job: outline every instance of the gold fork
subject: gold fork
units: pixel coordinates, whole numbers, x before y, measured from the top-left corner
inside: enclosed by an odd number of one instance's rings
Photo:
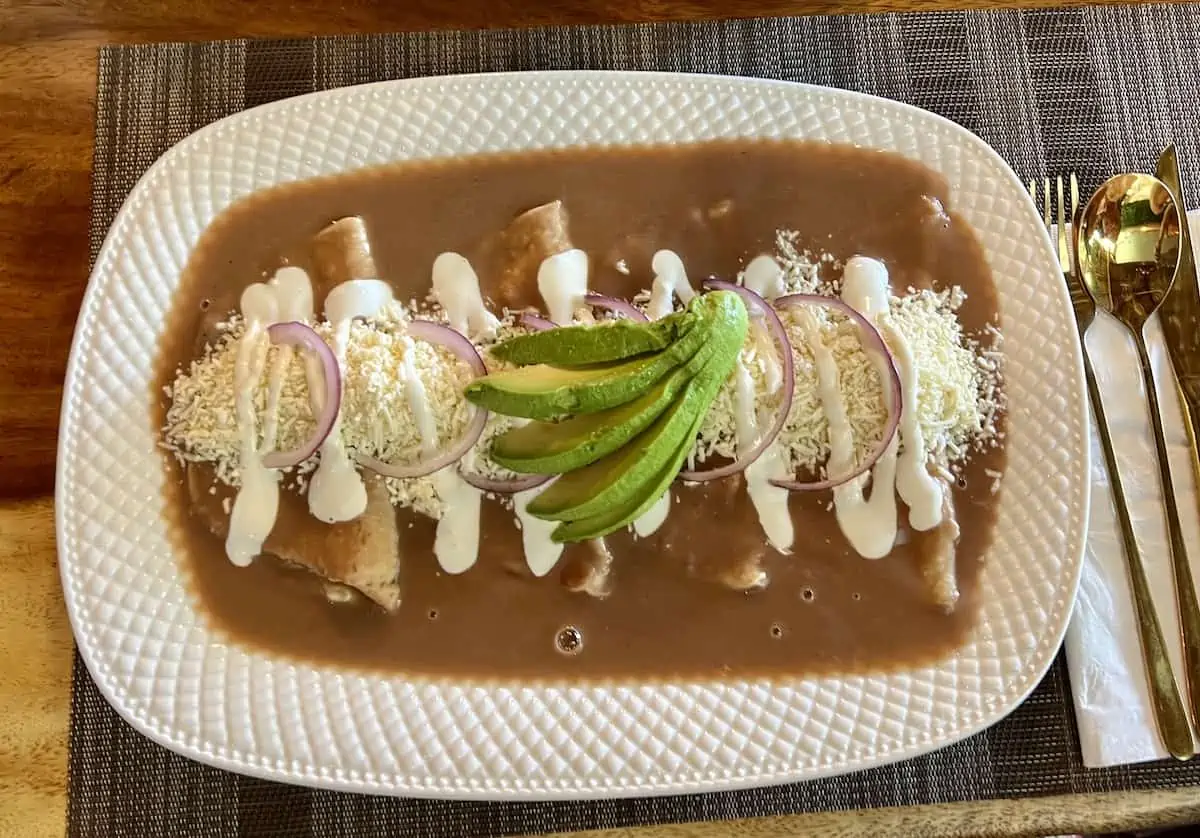
[[[1069,176],[1070,206],[1067,212],[1063,177],[1056,177],[1056,202],[1052,200],[1052,184],[1049,178],[1044,179],[1042,207],[1044,223],[1053,236],[1056,220],[1058,257],[1063,276],[1068,288],[1080,337],[1086,384],[1110,481],[1120,531],[1129,569],[1140,642],[1150,687],[1153,707],[1161,739],[1170,754],[1181,761],[1191,758],[1195,753],[1190,726],[1177,684],[1172,671],[1161,626],[1156,614],[1142,557],[1136,541],[1101,397],[1087,350],[1085,336],[1096,315],[1096,304],[1081,280],[1078,269],[1076,241],[1079,205],[1078,181],[1075,173]],[[1038,203],[1038,191],[1034,180],[1028,184],[1034,203]]]

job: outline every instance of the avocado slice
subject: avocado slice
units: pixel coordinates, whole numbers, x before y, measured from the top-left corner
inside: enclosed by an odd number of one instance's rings
[[[567,415],[589,414],[615,407],[637,398],[677,364],[673,356],[663,352],[629,361],[580,369],[567,369],[541,364],[490,374],[469,384],[465,391],[466,398],[479,406],[506,415],[547,421]]]
[[[466,399],[480,406],[505,415],[545,420],[571,415],[595,413],[632,401],[642,395],[671,370],[687,361],[709,340],[715,319],[701,314],[693,327],[661,352],[613,364],[602,364],[570,369],[540,364],[489,374],[470,383],[465,390]]]
[[[627,499],[607,510],[561,523],[551,534],[552,540],[558,543],[574,542],[601,537],[630,524],[649,509],[670,487],[692,449],[704,418],[721,385],[728,376],[737,356],[733,353],[723,375],[716,368],[693,379],[690,385],[705,391],[698,394],[698,400],[705,406],[697,412],[691,425],[666,465]],[[718,359],[714,358],[714,364],[720,366]]]
[[[517,365],[546,364],[559,367],[571,367],[613,362],[664,350],[694,324],[696,317],[687,311],[650,323],[621,320],[602,325],[568,326],[515,337],[493,347],[490,352],[494,357]]]
[[[717,388],[708,382],[716,377],[707,367],[688,384],[681,397],[644,431],[618,450],[585,467],[563,475],[529,503],[528,512],[543,519],[569,521],[592,517],[627,506],[630,502],[644,498],[644,489],[674,458],[696,418],[711,402],[711,395],[706,401],[703,396],[710,390],[714,396]]]
[[[575,416],[557,423],[533,422],[509,431],[497,437],[492,444],[490,455],[499,465],[519,473],[538,474],[559,474],[584,467],[617,450],[646,428],[672,404],[686,385],[705,364],[717,345],[709,340],[684,365],[677,367],[639,398],[619,406],[595,413]]]
[[[671,462],[655,477],[644,496],[636,496],[623,506],[598,515],[560,524],[551,532],[551,540],[557,543],[577,542],[601,537],[617,530],[635,520],[652,506],[670,486],[682,465],[682,458],[677,462]],[[686,458],[686,447],[682,456]]]
[[[673,463],[675,473],[692,446],[701,421],[733,367],[745,337],[748,319],[744,306],[734,294],[720,301],[712,320],[711,336],[714,349],[704,366],[688,384],[673,405],[647,428],[619,449],[586,466],[563,475],[535,498],[527,508],[530,513],[545,519],[573,522],[596,517],[607,520],[610,513],[637,507],[649,494],[660,495],[658,476]]]

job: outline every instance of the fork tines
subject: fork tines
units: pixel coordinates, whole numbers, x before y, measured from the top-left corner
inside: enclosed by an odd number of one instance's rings
[[[1060,267],[1065,275],[1074,275],[1077,268],[1077,255],[1073,246],[1072,228],[1076,225],[1079,211],[1079,193],[1078,180],[1075,173],[1070,173],[1069,178],[1070,207],[1068,215],[1064,179],[1061,175],[1053,179],[1048,177],[1043,179],[1042,189],[1043,195],[1040,202],[1036,181],[1029,180],[1029,190],[1036,204],[1040,203],[1044,222],[1048,230],[1054,232],[1054,224],[1057,223],[1057,244]],[[1057,201],[1052,200],[1052,190],[1056,186]]]

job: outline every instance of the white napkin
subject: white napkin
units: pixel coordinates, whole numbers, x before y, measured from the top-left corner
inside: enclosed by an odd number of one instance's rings
[[[1127,564],[1120,538],[1104,459],[1093,425],[1092,438],[1092,492],[1087,544],[1078,597],[1065,640],[1084,763],[1091,768],[1140,762],[1169,757],[1159,739],[1137,632]],[[1127,330],[1109,316],[1100,313],[1087,335],[1087,346],[1099,383],[1135,531],[1181,695],[1186,700],[1179,627],[1153,437],[1133,339]],[[1191,565],[1200,576],[1200,512],[1185,427],[1160,326],[1155,317],[1146,329],[1169,450],[1170,467]],[[1188,214],[1191,228],[1200,234],[1200,210]]]

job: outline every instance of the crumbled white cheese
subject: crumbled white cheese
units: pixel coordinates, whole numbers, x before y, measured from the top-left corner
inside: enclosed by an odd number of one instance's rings
[[[422,456],[417,425],[406,396],[401,373],[407,343],[402,338],[402,319],[394,315],[380,322],[356,322],[351,328],[345,358],[340,431],[346,450],[390,462],[413,462]],[[214,463],[219,480],[238,487],[240,445],[236,429],[233,378],[238,343],[243,332],[240,322],[232,322],[224,336],[176,378],[167,395],[173,400],[166,421],[166,444],[180,460]],[[472,409],[461,393],[474,374],[449,351],[423,341],[413,341],[414,364],[432,408],[439,440],[451,445],[466,429]],[[278,451],[300,447],[314,429],[304,362],[297,352],[286,369],[278,407]],[[387,481],[392,500],[435,518],[440,516],[442,508],[431,477]],[[266,408],[267,379],[265,375],[256,388],[253,404],[260,415]],[[295,482],[302,489],[316,459],[305,462]],[[314,329],[328,342],[331,333],[327,324],[317,324]],[[267,367],[280,349],[270,347]]]
[[[959,288],[941,292],[909,290],[909,294],[891,299],[890,311],[881,316],[906,339],[913,353],[919,384],[918,414],[928,457],[947,464],[961,462],[971,449],[994,443],[996,417],[1003,408],[999,383],[1001,353],[993,346],[984,350],[964,335],[955,313],[966,297]],[[865,455],[879,443],[887,417],[878,370],[863,350],[857,327],[848,318],[827,308],[813,307],[809,309],[820,328],[824,344],[832,351],[838,370],[838,383],[854,435],[857,458]],[[812,354],[795,321],[795,310],[783,309],[779,313],[792,342],[795,379],[793,402],[779,440],[795,473],[817,475],[830,454],[828,421],[818,395],[818,380]],[[691,461],[693,465],[710,457],[735,457],[736,415],[732,380],[723,387],[703,423]],[[832,260],[800,252],[789,234],[781,233],[777,244],[788,287],[798,293],[833,293],[837,283],[822,281],[818,264],[830,264]],[[742,351],[742,360],[754,378],[760,416],[774,417],[779,398],[767,395],[767,363],[752,334]],[[994,338],[999,333],[994,328],[987,333]]]
[[[784,284],[788,294],[801,293],[817,293],[820,283],[820,264],[822,260],[806,250],[801,249],[799,245],[799,234],[794,231],[780,230],[776,235],[777,260],[784,271]]]

